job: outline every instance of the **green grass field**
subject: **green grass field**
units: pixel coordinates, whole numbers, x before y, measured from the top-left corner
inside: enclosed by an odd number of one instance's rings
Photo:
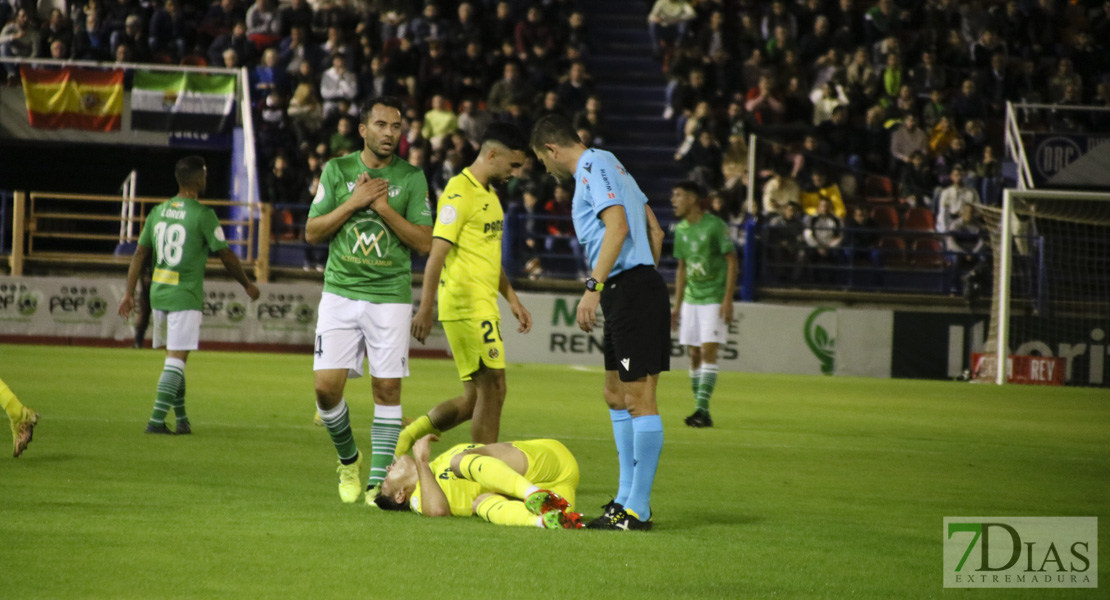
[[[191,357],[187,373],[193,437],[172,438],[143,435],[162,358],[158,352],[58,347],[0,346],[0,375],[26,403],[43,414],[33,443],[21,459],[0,458],[0,598],[767,598],[1084,598],[1107,597],[1098,590],[959,590],[942,588],[942,518],[946,516],[1098,516],[1102,532],[1110,522],[1110,395],[1104,390],[990,386],[916,381],[722,374],[713,402],[714,430],[691,430],[681,423],[693,407],[685,371],[665,375],[659,390],[667,440],[652,500],[657,528],[648,534],[496,527],[477,519],[431,519],[340,504],[336,491],[335,454],[325,430],[313,426],[311,356],[200,352]],[[519,364],[508,369],[509,394],[501,427],[501,439],[559,438],[575,453],[581,466],[580,509],[594,517],[616,488],[616,461],[607,412],[600,397],[601,370]],[[402,394],[406,416],[417,416],[460,388],[449,361],[415,360]],[[355,380],[347,389],[357,440],[368,450],[372,411],[368,380]],[[463,429],[448,433],[439,448],[468,438]],[[1098,561],[1103,577],[1110,577],[1110,553],[1104,549]]]

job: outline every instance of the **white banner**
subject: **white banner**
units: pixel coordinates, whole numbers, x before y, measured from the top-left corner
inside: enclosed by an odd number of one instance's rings
[[[719,367],[728,371],[890,377],[893,312],[886,310],[858,310],[738,303],[734,305],[735,320],[729,327],[726,345],[719,350]],[[580,296],[530,293],[519,293],[522,302],[533,316],[534,325],[531,333],[523,335],[516,332],[516,323],[504,299],[500,300],[507,359],[511,362],[601,366],[603,362],[601,328],[588,335],[576,325],[575,310]],[[688,366],[686,348],[679,346],[676,331],[672,336],[672,370],[685,370]]]

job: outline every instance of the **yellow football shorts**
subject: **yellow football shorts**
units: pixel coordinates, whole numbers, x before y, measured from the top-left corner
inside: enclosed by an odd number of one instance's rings
[[[528,468],[524,477],[538,487],[552,491],[566,499],[572,510],[575,504],[576,491],[580,476],[578,463],[572,453],[559,441],[552,439],[539,439],[533,440],[512,442],[513,446],[525,453],[528,459]]]
[[[496,319],[482,320],[469,320],[443,321],[442,325],[452,352],[461,381],[470,381],[474,373],[478,371],[481,365],[494,369],[505,369],[505,364],[503,342],[500,331],[500,321]]]

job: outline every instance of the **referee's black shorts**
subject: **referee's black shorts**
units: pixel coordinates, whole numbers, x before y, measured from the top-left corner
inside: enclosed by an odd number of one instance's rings
[[[642,265],[620,273],[607,281],[601,291],[600,304],[604,318],[603,346],[605,371],[617,371],[621,381],[633,381],[668,370],[670,365],[670,310],[669,291],[663,278],[653,266]]]

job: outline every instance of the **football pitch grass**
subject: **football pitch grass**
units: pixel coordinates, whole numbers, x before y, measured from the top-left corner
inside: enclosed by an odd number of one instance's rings
[[[0,458],[0,598],[875,598],[1104,598],[1110,562],[1105,546],[1100,554],[1101,590],[947,590],[942,587],[942,519],[946,516],[1097,516],[1104,532],[1110,518],[1110,395],[1105,390],[975,385],[957,383],[721,373],[712,405],[716,428],[695,430],[681,424],[694,405],[685,371],[664,374],[659,390],[666,440],[653,498],[656,529],[651,532],[548,531],[494,526],[475,518],[422,518],[338,502],[335,452],[324,428],[314,427],[311,356],[199,352],[188,360],[188,409],[195,434],[186,438],[143,435],[163,357],[158,351],[0,345],[0,376],[42,417],[29,450],[20,459]],[[578,509],[593,517],[616,489],[616,461],[607,411],[600,397],[601,369],[510,364],[501,440],[555,437],[572,449],[581,466]],[[402,391],[406,417],[416,417],[460,389],[452,362],[415,359]],[[350,381],[347,391],[357,442],[368,453],[372,412],[368,379]],[[466,427],[448,433],[432,452],[469,439]]]

